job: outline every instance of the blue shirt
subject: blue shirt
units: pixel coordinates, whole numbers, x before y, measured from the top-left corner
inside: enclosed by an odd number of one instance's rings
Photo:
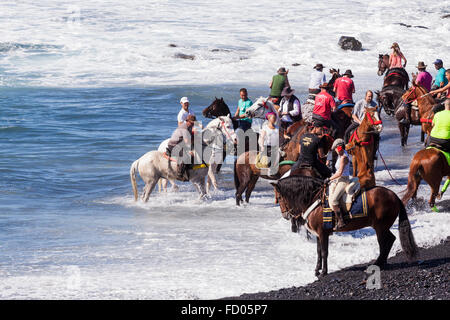
[[[239,112],[239,116],[245,114],[247,108],[251,107],[253,104],[251,100],[249,99],[248,99],[244,101],[241,98],[238,103]],[[238,120],[242,120],[247,121],[251,123],[252,121],[252,119],[245,117],[247,118],[241,118]]]
[[[445,76],[445,70],[443,67],[439,69],[435,78],[435,80],[434,84],[439,87],[441,82],[443,82],[445,87],[446,84],[447,86],[448,81],[446,77]]]

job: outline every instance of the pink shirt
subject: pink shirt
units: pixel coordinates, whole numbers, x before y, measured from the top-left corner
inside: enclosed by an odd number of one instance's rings
[[[431,74],[426,71],[419,72],[416,79],[416,83],[419,84],[425,88],[429,91],[431,90],[432,81],[432,77]]]
[[[326,120],[330,120],[331,118],[331,110],[336,106],[333,98],[329,93],[325,92],[322,92],[317,95],[316,95],[314,108],[313,109],[313,113],[319,115],[325,119]]]
[[[390,56],[390,62],[391,60],[390,69],[395,68],[403,68],[402,61],[402,56],[400,55],[394,55],[393,52]]]
[[[344,76],[345,77],[341,77],[336,80],[334,86],[336,94],[336,98],[341,101],[346,100],[353,100],[352,97],[353,91],[355,88],[352,79]]]

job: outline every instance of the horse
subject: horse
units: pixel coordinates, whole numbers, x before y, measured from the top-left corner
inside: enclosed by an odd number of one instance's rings
[[[383,87],[389,86],[393,85],[401,88],[408,89],[409,77],[406,71],[402,68],[395,68],[389,69],[389,55],[385,54],[379,54],[377,75],[382,76],[386,71],[386,74],[384,78]]]
[[[216,96],[215,99],[209,106],[204,109],[203,108],[202,114],[205,118],[214,119],[221,116],[226,116],[231,115],[230,109],[229,108],[222,96],[219,100]],[[233,129],[236,130],[238,126],[237,120],[233,120]]]
[[[335,81],[340,77],[341,77],[339,68],[338,70],[332,68],[330,70],[329,68],[329,73],[332,75],[329,81],[328,80],[328,85],[326,89],[328,93],[334,97],[335,97],[334,86]]]
[[[308,124],[302,120],[296,126],[296,130],[291,139],[287,140],[280,148],[285,155],[283,157],[279,162],[278,171],[274,176],[263,175],[261,171],[256,165],[257,152],[253,151],[246,152],[243,154],[236,160],[234,168],[234,179],[236,191],[235,196],[237,206],[243,201],[242,195],[245,191],[245,200],[248,204],[252,192],[260,176],[261,177],[268,180],[274,180],[278,179],[291,169],[291,167],[298,159],[300,152],[300,138],[308,129]],[[334,140],[328,135],[324,135],[323,138],[324,154],[327,154],[331,147]],[[301,173],[306,170],[312,175],[316,175],[313,169],[300,168],[293,173],[294,174]],[[324,161],[327,159],[322,159],[320,160]]]
[[[395,117],[398,122],[398,126],[401,134],[401,145],[405,146],[407,143],[410,125],[421,125],[421,130],[429,137],[432,127],[432,120],[434,116],[433,107],[436,103],[434,99],[422,85],[415,84],[404,93],[395,110]],[[411,124],[405,124],[404,120],[406,117],[406,104],[416,102],[417,100],[417,107],[413,106],[411,112]]]
[[[356,129],[351,136],[349,142],[346,146],[346,150],[352,155],[353,172],[353,176],[358,178],[362,189],[363,188],[370,188],[375,186],[374,159],[377,150],[375,150],[373,134],[380,134],[382,130],[382,121],[379,116],[378,109],[375,107],[371,108],[365,108],[365,115],[360,125]]]
[[[311,177],[297,176],[291,176],[270,184],[272,184],[277,191],[282,217],[293,220],[299,225],[305,225],[308,230],[317,236],[317,262],[315,270],[315,275],[320,278],[328,274],[328,256],[329,236],[333,234],[333,229],[325,229],[323,223],[323,201],[325,188],[322,180]],[[378,186],[366,191],[368,210],[367,216],[351,219],[340,231],[348,232],[370,226],[376,231],[380,252],[374,264],[382,268],[386,266],[389,253],[396,238],[389,229],[399,216],[399,232],[402,249],[410,260],[414,259],[417,255],[418,249],[411,228],[405,207],[402,202],[394,192],[384,187]],[[318,199],[322,202],[306,216],[305,212]],[[333,216],[334,225],[337,221]]]
[[[223,136],[225,136],[227,142],[235,142],[236,137],[230,116],[221,116],[211,121],[201,133],[201,150],[195,150],[197,155],[201,155],[199,162],[209,164],[195,165],[188,171],[190,180],[195,186],[199,192],[201,197],[204,197],[209,190],[211,182],[217,191],[217,183],[214,173],[215,165],[221,162],[223,142]],[[164,152],[158,151],[150,151],[134,162],[130,169],[130,176],[135,199],[137,201],[138,195],[136,180],[136,172],[139,171],[139,174],[145,183],[144,193],[142,199],[146,202],[159,179],[162,178],[172,181],[176,181],[177,160],[167,157]],[[205,178],[208,173],[208,181],[205,189]]]
[[[411,162],[409,171],[407,189],[405,194],[402,199],[403,203],[406,205],[411,198],[416,198],[418,188],[422,178],[431,186],[431,195],[428,203],[431,208],[435,208],[435,198],[441,199],[443,191],[439,195],[439,187],[442,179],[445,175],[450,180],[450,167],[446,158],[443,153],[435,148],[427,148],[419,151],[415,154]]]

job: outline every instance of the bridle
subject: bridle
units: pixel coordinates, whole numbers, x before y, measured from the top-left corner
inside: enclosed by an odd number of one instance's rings
[[[310,205],[308,205],[307,210],[321,195],[322,197],[326,194],[324,192],[326,189],[326,185],[322,185],[314,196],[312,201]],[[293,214],[294,208],[291,209],[287,210],[289,211],[282,212],[283,215],[287,214],[291,219],[295,219],[296,220],[300,218],[303,218],[303,215],[305,211],[300,212],[299,214]],[[305,221],[307,224],[307,220],[302,219],[304,224]],[[322,201],[323,203],[323,198]]]
[[[228,141],[232,141],[234,140],[231,136],[231,135],[228,130],[226,126],[225,125],[225,120],[224,122],[221,118],[220,120],[220,124],[218,125],[218,129],[225,133],[225,136],[230,140]],[[219,129],[221,125],[222,129]]]

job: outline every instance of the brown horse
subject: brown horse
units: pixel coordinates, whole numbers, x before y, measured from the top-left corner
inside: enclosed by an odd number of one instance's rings
[[[410,125],[422,125],[422,131],[429,137],[432,127],[432,120],[434,116],[433,107],[436,103],[433,97],[429,95],[427,89],[417,84],[415,84],[403,94],[400,104],[396,109],[395,116],[398,122],[398,126],[401,134],[401,145],[405,146],[407,143]],[[404,120],[406,117],[406,104],[412,103],[417,101],[417,107],[412,106],[411,115],[411,124],[405,124]]]
[[[297,224],[306,226],[308,230],[317,236],[317,251],[318,257],[315,272],[316,276],[325,276],[328,272],[328,266],[327,262],[328,252],[329,236],[333,233],[333,229],[323,229],[323,208],[321,202],[307,217],[304,212],[318,199],[323,199],[325,189],[322,181],[311,177],[291,176],[271,184],[277,189],[282,216],[286,219],[294,219]],[[375,229],[379,246],[380,252],[375,264],[381,267],[386,265],[388,256],[396,237],[391,233],[390,228],[399,216],[399,231],[401,246],[409,259],[415,258],[418,250],[412,233],[405,206],[394,192],[384,187],[374,187],[366,192],[368,207],[368,214],[364,217],[351,219],[341,231],[351,231],[367,227],[371,227]],[[336,220],[333,216],[333,223],[336,224]]]
[[[249,151],[242,154],[236,160],[234,167],[234,179],[236,191],[235,195],[236,199],[236,205],[240,205],[243,200],[242,195],[245,191],[245,200],[248,204],[252,192],[260,176],[261,177],[270,180],[274,180],[278,179],[284,175],[298,159],[300,151],[300,137],[308,130],[308,126],[309,125],[300,120],[301,123],[294,125],[297,129],[294,135],[285,144],[280,147],[285,154],[285,155],[280,161],[278,172],[277,174],[272,176],[262,175],[260,169],[256,167],[256,163],[257,151]],[[322,138],[324,143],[323,144],[324,154],[327,154],[331,147],[334,140],[328,135],[324,135]],[[286,164],[282,164],[284,160]]]
[[[416,198],[418,188],[422,178],[431,186],[431,195],[428,202],[431,208],[435,207],[435,198],[441,199],[442,194],[439,194],[439,188],[441,181],[444,176],[450,177],[450,167],[445,157],[442,152],[434,148],[430,148],[426,149],[422,149],[415,154],[411,162],[409,172],[407,190],[402,200],[405,205],[412,198]]]
[[[236,205],[239,206],[242,201],[242,193],[245,191],[246,202],[248,203],[252,192],[255,186],[257,181],[261,175],[261,170],[256,167],[256,163],[257,151],[247,151],[239,156],[235,161],[234,170],[234,179],[236,191],[235,195],[236,197]],[[291,129],[297,128],[295,134],[280,148],[286,153],[282,160],[294,162],[298,159],[299,151],[299,141],[301,136],[307,129],[307,125],[302,120]],[[287,165],[280,165],[277,175],[271,176],[261,176],[264,178],[273,180],[278,179],[285,173],[290,170],[291,164]],[[277,150],[272,151],[277,153]]]
[[[378,76],[383,75],[386,71],[386,74],[384,78],[383,87],[390,86],[396,86],[401,88],[408,89],[409,77],[406,71],[402,68],[395,68],[389,69],[389,55],[385,54],[379,54],[378,65],[378,73],[377,71]]]
[[[360,182],[361,188],[370,188],[375,186],[374,159],[376,151],[374,138],[373,134],[379,134],[382,130],[382,121],[379,116],[378,109],[376,108],[366,108],[364,117],[361,124],[359,126],[353,133],[345,149],[352,155],[353,171],[353,176],[357,176]]]

